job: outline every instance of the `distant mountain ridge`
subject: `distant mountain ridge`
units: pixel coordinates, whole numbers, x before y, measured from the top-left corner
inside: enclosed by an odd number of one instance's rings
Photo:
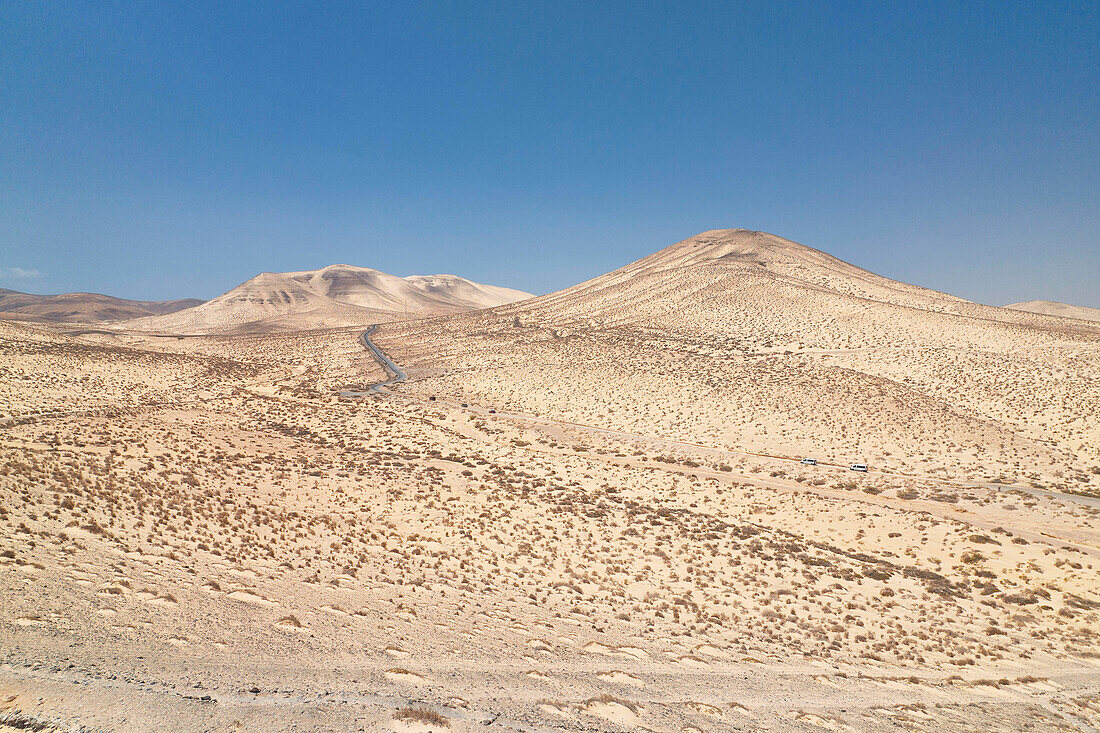
[[[202,300],[192,298],[163,301],[141,301],[124,299],[97,293],[69,293],[53,295],[38,295],[0,288],[0,319],[57,322],[98,322],[130,319],[171,313],[203,304]]]
[[[1024,311],[1039,314],[1090,321],[1100,322],[1100,309],[1073,305],[1054,301],[1042,300],[1024,302],[1010,304],[1003,307],[1010,309]]]
[[[362,323],[371,319],[391,320],[400,316],[437,315],[491,307],[530,298],[530,294],[512,289],[476,283],[455,275],[440,275],[399,277],[370,268],[336,264],[315,270],[280,273],[262,273],[225,293],[199,306],[167,315],[138,319],[126,325],[139,329],[199,332],[240,329],[253,330],[332,327]]]

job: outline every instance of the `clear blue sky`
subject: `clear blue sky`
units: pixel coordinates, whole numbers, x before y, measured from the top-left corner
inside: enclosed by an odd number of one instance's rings
[[[304,270],[342,261],[401,274],[448,272],[542,294],[600,274],[704,229],[734,227],[766,230],[819,248],[885,275],[990,303],[1046,298],[1100,307],[1100,6],[1095,2],[648,3],[644,2],[459,3],[31,2],[0,0],[0,286],[36,292],[92,290],[133,298],[211,297],[262,271]]]

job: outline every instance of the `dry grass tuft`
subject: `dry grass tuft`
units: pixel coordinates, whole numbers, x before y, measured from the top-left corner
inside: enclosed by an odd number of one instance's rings
[[[412,707],[410,706],[399,710],[394,713],[393,718],[404,722],[418,722],[448,728],[450,727],[448,719],[436,712],[426,707]]]

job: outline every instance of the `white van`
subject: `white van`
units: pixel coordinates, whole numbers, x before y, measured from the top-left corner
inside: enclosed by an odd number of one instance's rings
[[[868,472],[868,468],[867,464],[858,463],[851,465],[850,470],[853,471],[864,472]]]

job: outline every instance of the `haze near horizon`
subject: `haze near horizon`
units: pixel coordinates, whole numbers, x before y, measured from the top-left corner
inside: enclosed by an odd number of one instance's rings
[[[89,7],[9,3],[0,26],[0,84],[5,91],[5,134],[0,140],[0,287],[35,293],[91,291],[132,299],[212,298],[261,272],[313,270],[339,261],[403,275],[443,272],[539,294],[568,287],[706,229],[735,227],[762,230],[807,243],[878,273],[988,304],[1049,300],[1100,307],[1093,274],[1100,270],[1096,190],[1098,166],[1096,7],[1086,3],[830,9],[814,4],[560,4],[551,9],[507,5],[275,6],[263,13],[209,2],[173,8],[107,3]]]

